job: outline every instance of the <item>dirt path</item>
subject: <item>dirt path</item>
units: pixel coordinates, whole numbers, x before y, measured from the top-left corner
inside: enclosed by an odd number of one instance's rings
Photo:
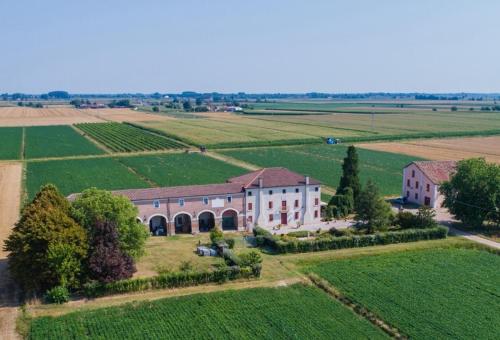
[[[18,218],[20,208],[22,169],[21,163],[0,163],[0,338],[4,340],[13,339],[20,339],[15,330],[16,320],[18,313],[18,303],[15,286],[8,274],[7,263],[7,253],[3,251],[3,243],[10,233],[12,227]]]

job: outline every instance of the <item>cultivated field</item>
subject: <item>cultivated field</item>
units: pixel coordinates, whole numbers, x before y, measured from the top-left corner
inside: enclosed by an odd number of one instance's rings
[[[296,285],[284,288],[261,288],[192,295],[149,302],[138,303],[87,312],[78,312],[55,318],[45,317],[36,319],[32,322],[29,339],[87,339],[91,338],[122,339],[153,338],[192,339],[198,338],[229,339],[331,339],[333,334],[337,337],[348,339],[383,339],[388,337],[367,321],[359,317],[341,304],[318,289],[310,286]]]
[[[98,142],[104,145],[109,149],[116,152],[148,151],[172,149],[180,148],[184,146],[177,141],[158,135],[153,134],[149,132],[130,125],[119,123],[113,123],[93,123],[77,124],[76,127]]]
[[[92,158],[88,159],[58,160],[51,161],[27,162],[27,177],[26,184],[29,199],[32,199],[39,190],[42,185],[49,183],[55,184],[64,195],[80,192],[85,189],[91,187],[95,187],[112,190],[134,188],[143,188],[151,186],[146,181],[140,178],[126,167],[115,160],[111,158]]]
[[[117,122],[122,122],[126,121],[130,122],[151,121],[161,121],[169,119],[166,116],[157,114],[140,111],[136,111],[131,109],[125,108],[106,108],[102,109],[84,109],[78,110],[87,115],[95,118],[101,120]]]
[[[222,183],[229,177],[243,174],[245,170],[212,158],[198,154],[175,154],[153,155],[130,157],[76,159],[27,162],[27,189],[30,200],[41,186],[47,183],[54,183],[65,195],[78,192],[93,186],[103,189],[112,190],[134,188],[143,188],[153,186],[166,186],[217,183]]]
[[[128,157],[119,158],[118,160],[140,175],[150,180],[157,185],[162,186],[170,186],[200,184],[223,183],[230,177],[237,176],[248,171],[242,168],[196,153],[188,154],[175,154]]]
[[[465,339],[495,339],[500,333],[500,288],[498,284],[500,280],[500,256],[485,251],[466,249],[435,249],[431,250],[395,253],[346,259],[321,263],[309,269],[325,278],[345,295],[364,306],[411,338],[420,339],[437,339],[442,338]]]
[[[58,157],[74,156],[79,155],[95,155],[102,154],[105,152],[81,135],[70,126],[38,126],[34,127],[25,127],[25,141],[24,148],[25,158],[35,158]]]
[[[36,108],[21,107],[0,107],[0,126],[29,126],[52,125],[64,125],[87,122],[102,122],[103,120],[97,117],[88,115],[80,110],[74,108],[62,107]]]
[[[23,129],[18,127],[0,127],[0,160],[16,160],[21,158],[22,150],[22,139]]]
[[[434,160],[457,160],[476,157],[483,157],[489,162],[500,163],[500,136],[492,136],[490,137],[478,137],[464,138],[442,139],[419,140],[398,142],[378,143],[368,143],[360,144],[357,146],[367,149],[399,153]]]
[[[221,151],[221,154],[264,167],[285,167],[303,174],[308,174],[315,178],[332,187],[336,187],[342,173],[342,163],[346,153],[346,146],[342,145],[333,146],[325,145],[312,145],[308,146],[261,148]],[[402,169],[408,163],[419,158],[399,154],[358,149],[360,169],[360,175],[363,182],[370,178],[377,184],[384,195],[399,195],[401,191]]]

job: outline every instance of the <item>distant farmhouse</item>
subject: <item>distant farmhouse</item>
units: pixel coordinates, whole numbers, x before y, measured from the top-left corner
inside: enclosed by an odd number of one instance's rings
[[[206,232],[219,225],[223,230],[235,230],[251,232],[256,224],[267,229],[281,225],[295,226],[299,224],[314,224],[320,222],[321,188],[320,182],[307,176],[303,176],[284,168],[266,168],[228,179],[226,183],[220,184],[198,185],[112,191],[114,194],[127,196],[138,208],[139,212],[138,220],[148,226],[150,231],[154,235],[172,235],[184,233]],[[74,193],[70,199],[75,197]]]
[[[437,208],[441,206],[444,197],[439,192],[439,185],[443,182],[449,180],[456,168],[456,161],[414,161],[406,166],[403,170],[403,197],[405,197],[407,202],[428,206],[432,208]]]

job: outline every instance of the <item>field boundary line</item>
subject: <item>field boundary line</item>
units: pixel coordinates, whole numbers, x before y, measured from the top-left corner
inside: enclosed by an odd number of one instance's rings
[[[104,145],[93,139],[82,131],[83,130],[78,129],[75,125],[71,125],[71,129],[72,127],[76,132],[89,141],[100,149],[104,151],[105,153],[109,154],[113,153],[112,150],[111,150]]]
[[[404,335],[395,327],[387,323],[372,312],[366,308],[340,293],[337,289],[328,282],[317,275],[313,273],[308,273],[307,276],[314,285],[325,292],[327,294],[341,303],[356,314],[367,320],[374,325],[379,328],[387,334],[396,339],[408,339],[408,336]]]
[[[21,141],[20,154],[20,159],[23,160],[25,159],[25,143],[26,127],[22,127]]]
[[[222,154],[211,151],[209,152],[205,152],[204,154],[214,159],[233,165],[252,171],[258,170],[263,168],[254,164],[239,160],[229,156],[223,155]]]
[[[123,166],[129,171],[133,174],[147,183],[152,187],[161,187],[159,184],[155,182],[151,179],[141,174],[131,167],[125,164],[118,158],[114,160]]]
[[[108,154],[109,153],[94,155],[82,155],[66,156],[56,157],[36,158],[22,160],[25,162],[41,162],[63,160],[91,159],[98,158],[123,158],[137,156],[161,155],[168,154],[177,154],[184,153],[184,150],[174,149],[169,150],[160,150],[150,151],[128,152],[124,152]]]

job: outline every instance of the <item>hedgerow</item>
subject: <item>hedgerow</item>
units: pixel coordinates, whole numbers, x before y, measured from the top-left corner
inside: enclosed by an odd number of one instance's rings
[[[311,240],[285,240],[273,235],[266,230],[259,227],[254,228],[254,233],[257,245],[271,248],[276,253],[296,253],[348,248],[364,247],[397,243],[413,242],[423,240],[439,239],[447,237],[448,232],[448,228],[439,225],[438,227],[425,229],[409,229],[401,231],[395,231],[365,235],[360,235],[336,237],[324,237]]]
[[[167,273],[152,277],[123,280],[104,284],[96,282],[92,282],[85,285],[83,292],[86,297],[97,297],[107,295],[158,289],[183,287],[194,286],[209,283],[221,283],[230,280],[234,280],[244,278],[260,277],[260,268],[243,267],[235,266],[222,267],[213,271],[204,271],[194,272],[192,271]]]

